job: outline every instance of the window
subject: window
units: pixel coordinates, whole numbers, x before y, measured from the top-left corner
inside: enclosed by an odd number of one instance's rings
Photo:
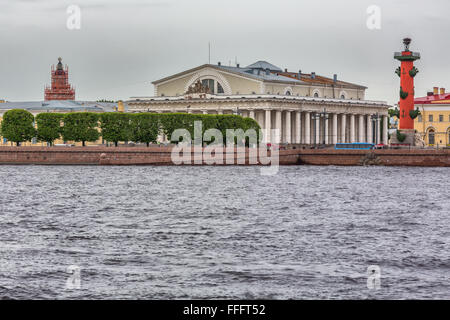
[[[422,115],[419,115],[418,118],[418,122],[422,122]]]
[[[429,115],[429,122],[433,122],[433,115]]]
[[[213,79],[204,79],[201,81],[203,87],[207,87],[209,89],[209,93],[214,94],[223,94],[224,92],[224,90],[221,84],[215,80]]]
[[[319,95],[316,91],[314,94],[314,98],[319,98]]]
[[[443,122],[444,120],[444,116],[443,115],[439,115],[439,122]]]
[[[224,92],[224,90],[221,84],[219,83],[217,83],[217,93],[219,94],[223,94]]]
[[[289,96],[291,95],[291,92],[290,91],[286,91],[286,95]]]
[[[202,83],[203,87],[205,87],[209,88],[209,92],[212,93],[214,93],[214,80],[212,79],[205,79],[201,81],[203,82]]]
[[[345,95],[343,93],[340,98],[343,99],[345,99]]]

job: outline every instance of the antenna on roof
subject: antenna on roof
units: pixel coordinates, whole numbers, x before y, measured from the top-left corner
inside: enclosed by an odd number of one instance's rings
[[[211,64],[211,45],[209,41],[208,44],[208,63]]]

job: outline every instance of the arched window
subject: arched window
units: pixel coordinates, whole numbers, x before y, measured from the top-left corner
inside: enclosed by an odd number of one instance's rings
[[[447,131],[447,146],[450,146],[450,127]]]
[[[343,93],[340,97],[340,99],[345,99],[345,95]]]
[[[211,94],[223,94],[224,92],[223,86],[217,81],[213,79],[203,79],[201,82],[204,87],[208,87]]]
[[[314,94],[314,98],[319,98],[319,95],[316,91]]]
[[[201,81],[203,82],[202,83],[203,87],[208,87],[210,93],[214,93],[214,80],[212,79],[205,79]]]
[[[289,96],[291,95],[291,92],[290,91],[286,91],[286,95]]]
[[[428,144],[430,145],[434,145],[435,143],[435,131],[432,129],[431,128],[428,132]]]

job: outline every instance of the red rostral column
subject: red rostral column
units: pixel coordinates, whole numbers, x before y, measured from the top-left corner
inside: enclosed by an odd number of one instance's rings
[[[395,52],[394,58],[401,61],[401,66],[395,72],[401,77],[400,91],[399,114],[399,129],[414,129],[414,117],[409,113],[414,110],[414,78],[419,71],[414,65],[414,61],[420,59],[420,53],[410,51],[409,46],[411,42],[411,38],[402,39],[406,49],[402,52]]]

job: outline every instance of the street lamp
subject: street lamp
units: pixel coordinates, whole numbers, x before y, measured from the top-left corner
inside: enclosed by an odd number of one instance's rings
[[[373,123],[374,127],[375,135],[374,141],[375,145],[378,145],[379,143],[378,136],[379,138],[378,127],[378,123],[381,118],[381,116],[377,113],[373,115],[371,115],[371,119]]]
[[[323,118],[324,119],[323,132],[323,141],[322,141],[325,146],[326,142],[326,135],[325,120],[326,122],[329,118],[329,113],[326,112],[326,107],[325,109],[324,107],[323,112],[312,113],[311,116],[311,117],[314,121],[313,120],[314,126],[314,144],[316,144],[319,142],[317,141],[316,140],[316,122],[315,120]]]

